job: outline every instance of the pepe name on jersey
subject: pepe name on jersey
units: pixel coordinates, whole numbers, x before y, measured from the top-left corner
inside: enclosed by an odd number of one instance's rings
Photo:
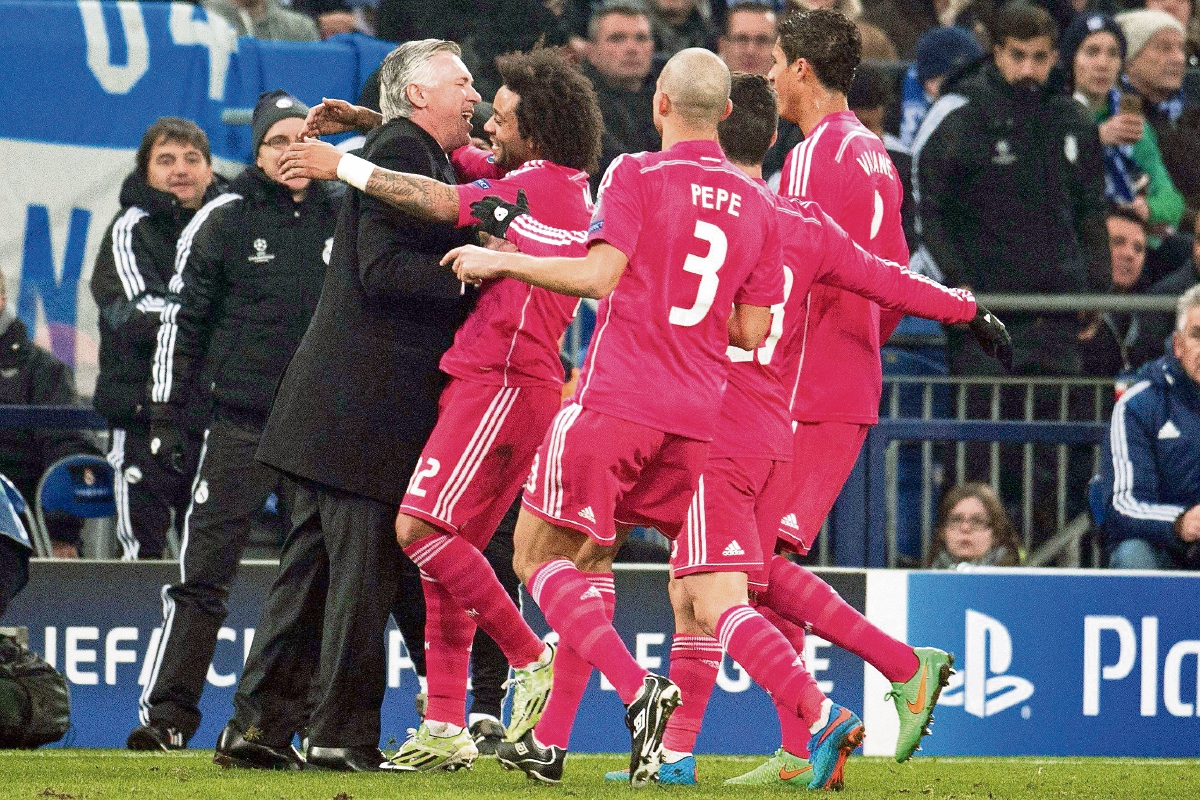
[[[694,183],[691,183],[691,200],[693,204],[702,208],[720,211],[724,210],[729,214],[736,217],[740,216],[739,209],[742,202],[740,194],[721,188],[715,188]]]

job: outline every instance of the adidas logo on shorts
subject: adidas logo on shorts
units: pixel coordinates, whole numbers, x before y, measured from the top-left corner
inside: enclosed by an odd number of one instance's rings
[[[578,516],[594,524],[596,521],[594,513],[591,507],[589,506],[578,512]]]
[[[601,592],[594,586],[592,586],[580,596],[580,600],[585,600],[591,598],[603,599]]]
[[[738,556],[743,555],[746,553],[735,540],[730,542],[725,548],[722,553],[723,556]]]
[[[781,521],[781,526],[793,529],[798,531],[798,521],[794,513],[788,513]]]

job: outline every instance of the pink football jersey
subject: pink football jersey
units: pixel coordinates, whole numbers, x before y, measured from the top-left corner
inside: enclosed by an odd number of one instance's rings
[[[786,157],[781,178],[780,192],[783,196],[815,201],[860,245],[871,253],[906,266],[909,255],[901,224],[900,209],[903,189],[895,168],[881,141],[848,110],[827,115]],[[882,321],[878,305],[854,294],[828,286],[814,286],[807,298],[801,377],[792,410],[793,419],[800,421],[837,421],[864,424],[876,423],[882,388],[880,346],[899,321],[900,314],[886,313]]]
[[[462,379],[503,386],[562,385],[565,374],[559,357],[559,340],[575,315],[579,300],[535,287],[513,279],[504,278],[483,283],[476,307],[456,333],[453,345],[443,356],[439,367],[446,373]],[[569,230],[586,228],[593,208],[586,173],[536,159],[498,179],[482,179],[455,187],[460,201],[459,226],[474,224],[469,204],[491,194],[510,202],[515,202],[518,190],[525,190],[532,213],[549,223]],[[586,253],[583,242],[576,243],[578,256]]]
[[[597,207],[589,231],[589,242],[604,242],[622,251],[630,259],[614,291],[598,305],[597,324],[574,399],[586,408],[687,438],[710,441],[718,416],[727,373],[728,318],[735,303],[769,307],[781,301],[783,284],[776,216],[769,193],[727,162],[716,141],[685,141],[663,152],[623,155],[613,162],[601,183]]]
[[[752,352],[730,346],[727,353],[732,363],[721,418],[710,452],[717,457],[757,457],[783,461],[790,457],[792,440],[789,409],[796,394],[804,345],[804,322],[810,289],[834,287],[866,298],[889,309],[950,323],[966,322],[975,317],[976,305],[970,291],[949,288],[869,253],[855,243],[816,203],[773,196],[779,218],[784,274],[784,301],[771,307],[771,328],[765,341]]]

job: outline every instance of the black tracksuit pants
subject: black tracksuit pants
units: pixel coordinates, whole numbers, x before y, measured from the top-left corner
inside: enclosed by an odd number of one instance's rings
[[[254,460],[261,432],[216,419],[206,433],[192,492],[192,499],[184,518],[179,582],[163,588],[164,615],[163,630],[149,681],[143,691],[139,705],[141,724],[155,723],[178,729],[186,742],[196,732],[201,716],[198,705],[220,628],[227,614],[227,597],[251,529],[252,520],[273,491],[279,499],[282,514],[291,503],[295,485],[276,471]]]

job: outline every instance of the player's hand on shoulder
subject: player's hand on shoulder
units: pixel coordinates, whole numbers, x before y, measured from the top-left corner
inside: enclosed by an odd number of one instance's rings
[[[338,180],[337,168],[344,154],[331,144],[313,139],[309,139],[289,145],[280,158],[280,176],[283,181],[302,178],[325,180]]]
[[[378,113],[362,106],[357,106],[343,100],[335,99],[325,99],[310,109],[301,133],[302,137],[313,137],[336,134],[358,129],[369,130],[381,124],[382,118]]]
[[[998,361],[1008,370],[1012,370],[1013,354],[1012,339],[1003,322],[977,301],[977,312],[975,317],[969,324],[969,328],[985,352],[990,356]]]

